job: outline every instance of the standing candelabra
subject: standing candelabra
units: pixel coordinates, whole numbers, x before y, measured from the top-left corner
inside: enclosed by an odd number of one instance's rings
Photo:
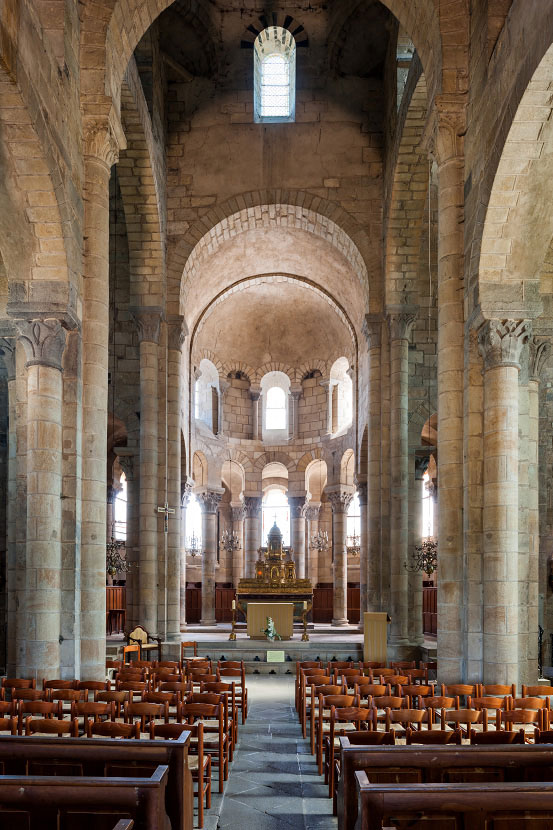
[[[309,641],[309,636],[307,632],[307,603],[308,602],[304,601],[303,606],[303,628],[304,628],[302,636],[301,641],[305,642]]]
[[[231,641],[235,641],[236,639],[235,627],[236,623],[236,602],[233,598],[232,603],[232,629],[228,639]]]

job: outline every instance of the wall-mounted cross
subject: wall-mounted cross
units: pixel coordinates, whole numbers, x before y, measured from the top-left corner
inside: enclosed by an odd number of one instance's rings
[[[169,507],[167,502],[162,506],[158,506],[157,511],[159,513],[164,513],[164,533],[168,533],[168,519],[170,514],[174,514],[175,510]]]

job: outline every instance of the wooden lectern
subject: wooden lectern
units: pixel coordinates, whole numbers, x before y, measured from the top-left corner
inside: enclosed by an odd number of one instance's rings
[[[388,614],[385,612],[364,612],[364,661],[378,661],[385,665],[387,660],[387,634]]]

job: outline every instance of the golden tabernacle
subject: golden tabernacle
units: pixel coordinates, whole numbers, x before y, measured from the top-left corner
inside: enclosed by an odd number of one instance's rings
[[[253,576],[239,580],[237,592],[237,607],[247,620],[248,603],[293,603],[294,608],[293,619],[302,622],[304,611],[309,615],[312,609],[313,589],[310,580],[296,578],[296,567],[292,557],[292,548],[284,547],[282,534],[275,522],[268,535],[268,545],[258,549],[259,558],[255,565],[255,572]]]

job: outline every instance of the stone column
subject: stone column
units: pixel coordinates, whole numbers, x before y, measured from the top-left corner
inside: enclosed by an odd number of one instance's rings
[[[527,684],[531,682],[528,673],[529,641],[534,633],[530,634],[528,613],[529,597],[529,538],[528,529],[529,469],[528,461],[529,439],[528,433],[529,421],[529,404],[528,349],[526,346],[521,353],[518,381],[518,564],[517,568],[518,578],[518,652],[519,682]],[[534,638],[537,639],[537,625]]]
[[[258,550],[261,545],[261,525],[262,497],[245,497],[244,502],[245,517],[244,522],[245,554],[245,578],[254,578],[255,565],[258,557]]]
[[[292,540],[292,546],[294,553],[294,559],[296,566],[296,574],[298,578],[305,579],[305,512],[306,506],[305,499],[305,495],[302,496],[289,496],[288,500],[290,508]]]
[[[466,644],[463,617],[463,387],[464,352],[464,166],[465,102],[438,97],[436,102],[437,120],[435,139],[435,151],[438,168],[438,362],[437,375],[438,397],[438,454],[439,472],[438,521],[439,569],[438,590],[438,633],[437,648],[441,681],[458,683],[466,674]]]
[[[390,533],[391,629],[391,644],[396,645],[405,645],[408,640],[408,576],[404,564],[407,560],[408,544],[408,345],[411,328],[415,320],[414,310],[394,310],[388,314],[390,338],[390,408],[391,488]]]
[[[360,630],[364,630],[364,613],[367,609],[368,560],[369,555],[368,542],[368,487],[367,482],[361,482],[357,481],[357,490],[360,507],[360,559],[359,563],[360,567],[360,621],[359,626]]]
[[[27,532],[27,392],[26,351],[19,338],[16,344],[16,378],[15,382],[16,406],[15,428],[16,432],[16,488],[15,521],[15,589],[16,623],[15,633],[16,641],[16,663],[14,667],[14,675],[19,677],[18,668],[24,664],[26,652],[26,593],[25,589],[26,579],[27,545],[26,540]]]
[[[331,388],[331,384],[330,379],[324,379],[319,381],[319,385],[325,390],[327,401],[327,414],[326,435],[332,435],[332,405]]]
[[[236,535],[240,541],[241,546],[233,555],[232,570],[233,584],[237,589],[239,580],[244,577],[245,546],[244,539],[244,527],[245,509],[242,503],[238,505],[231,505],[232,530]]]
[[[536,633],[530,635],[528,673],[531,678],[537,677],[537,638],[538,624],[544,626],[543,615],[545,593],[547,586],[547,560],[542,564],[540,556],[539,507],[539,390],[541,374],[544,364],[550,356],[552,348],[550,341],[543,338],[533,337],[529,343],[529,377],[528,390],[529,402],[528,425],[528,515],[529,558],[528,581],[528,618],[529,632]],[[544,650],[548,647],[544,643]],[[533,679],[529,682],[534,683]]]
[[[169,507],[176,511],[168,517],[167,555],[168,559],[168,604],[167,637],[174,639],[179,637],[181,626],[181,579],[180,575],[181,563],[181,534],[180,530],[181,516],[181,443],[182,439],[181,410],[182,387],[181,354],[186,334],[183,317],[179,315],[167,320],[168,368],[167,403],[167,455],[168,459],[167,480],[167,498]]]
[[[110,167],[116,162],[118,154],[117,125],[113,123],[103,125],[94,122],[85,124],[84,184],[84,225],[82,352],[82,470],[81,583],[81,676],[87,679],[101,679],[105,677],[105,641],[106,625],[105,596],[106,573],[105,562],[107,424],[109,317],[109,189]]]
[[[186,509],[192,492],[193,482],[189,480],[185,482],[181,482],[181,540],[180,551],[181,555],[180,566],[180,631],[186,630],[186,548],[187,544],[186,531]]]
[[[157,540],[158,520],[157,508],[160,503],[157,492],[158,476],[158,348],[161,318],[160,309],[133,309],[133,316],[136,322],[140,347],[140,498],[139,543],[140,554],[139,567],[139,616],[141,624],[152,633],[158,634],[158,581]]]
[[[250,388],[250,396],[252,403],[252,440],[260,440],[261,431],[260,424],[260,404],[261,390],[257,388]]]
[[[381,436],[380,457],[380,518],[381,522],[380,531],[380,608],[376,609],[390,613],[391,609],[390,569],[390,516],[391,494],[391,464],[390,441],[390,363],[389,330],[388,325],[383,325],[381,331],[382,340],[381,347],[380,388],[381,392],[380,413]]]
[[[119,463],[125,475],[127,486],[126,530],[125,557],[130,566],[126,574],[126,617],[125,624],[127,630],[132,630],[139,621],[138,616],[138,581],[139,577],[137,564],[138,558],[139,487],[139,483],[135,475],[134,451],[125,447],[115,447],[114,451],[118,457]]]
[[[219,543],[217,536],[217,514],[223,491],[207,490],[197,494],[202,510],[202,607],[201,624],[207,626],[216,626],[215,611],[215,572],[217,561],[217,551]]]
[[[321,507],[320,503],[309,503],[306,508],[307,530],[307,538],[306,545],[309,549],[309,560],[308,569],[306,573],[307,578],[311,580],[313,587],[316,587],[318,581],[318,551],[311,546],[311,539],[318,530],[319,513]]]
[[[484,361],[484,492],[483,529],[483,683],[505,683],[518,681],[518,489],[519,470],[518,429],[518,381],[520,353],[530,334],[530,324],[524,320],[487,320],[479,331],[479,344]]]
[[[61,545],[62,441],[62,360],[66,342],[66,333],[58,319],[45,319],[18,322],[19,337],[26,353],[27,387],[27,541],[25,621],[26,650],[18,670],[23,673],[19,676],[40,678],[60,675],[61,601],[62,591],[61,576],[62,568]]]
[[[368,548],[367,557],[365,591],[365,605],[361,605],[361,611],[380,611],[381,605],[382,577],[381,573],[382,561],[381,532],[382,528],[381,511],[381,457],[382,453],[381,440],[381,341],[382,320],[379,315],[366,315],[364,330],[367,342],[369,358],[369,395],[368,418],[368,458],[367,503],[366,510],[368,514],[367,541]]]
[[[15,340],[3,338],[0,342],[0,350],[7,373],[8,403],[8,423],[6,525],[6,619],[7,635],[6,640],[7,648],[6,659],[8,676],[12,676],[16,666],[16,616],[17,600],[16,577],[17,570],[16,565],[16,471],[17,453],[16,430],[16,351]]]
[[[416,546],[422,544],[422,510],[424,490],[423,477],[427,469],[430,459],[430,455],[418,456],[411,455],[409,465],[410,469],[409,482],[409,543],[408,556],[410,560]],[[424,642],[422,613],[423,585],[425,574],[420,571],[408,571],[408,580],[409,609],[408,624],[408,638],[411,645],[420,645]]]
[[[290,437],[294,439],[299,439],[299,401],[304,390],[301,388],[291,388],[290,391],[291,412],[290,427]]]
[[[332,509],[332,534],[333,556],[333,575],[334,579],[333,594],[333,626],[348,625],[347,610],[347,514],[349,506],[353,497],[353,493],[340,489],[331,490],[327,486],[326,490]]]

